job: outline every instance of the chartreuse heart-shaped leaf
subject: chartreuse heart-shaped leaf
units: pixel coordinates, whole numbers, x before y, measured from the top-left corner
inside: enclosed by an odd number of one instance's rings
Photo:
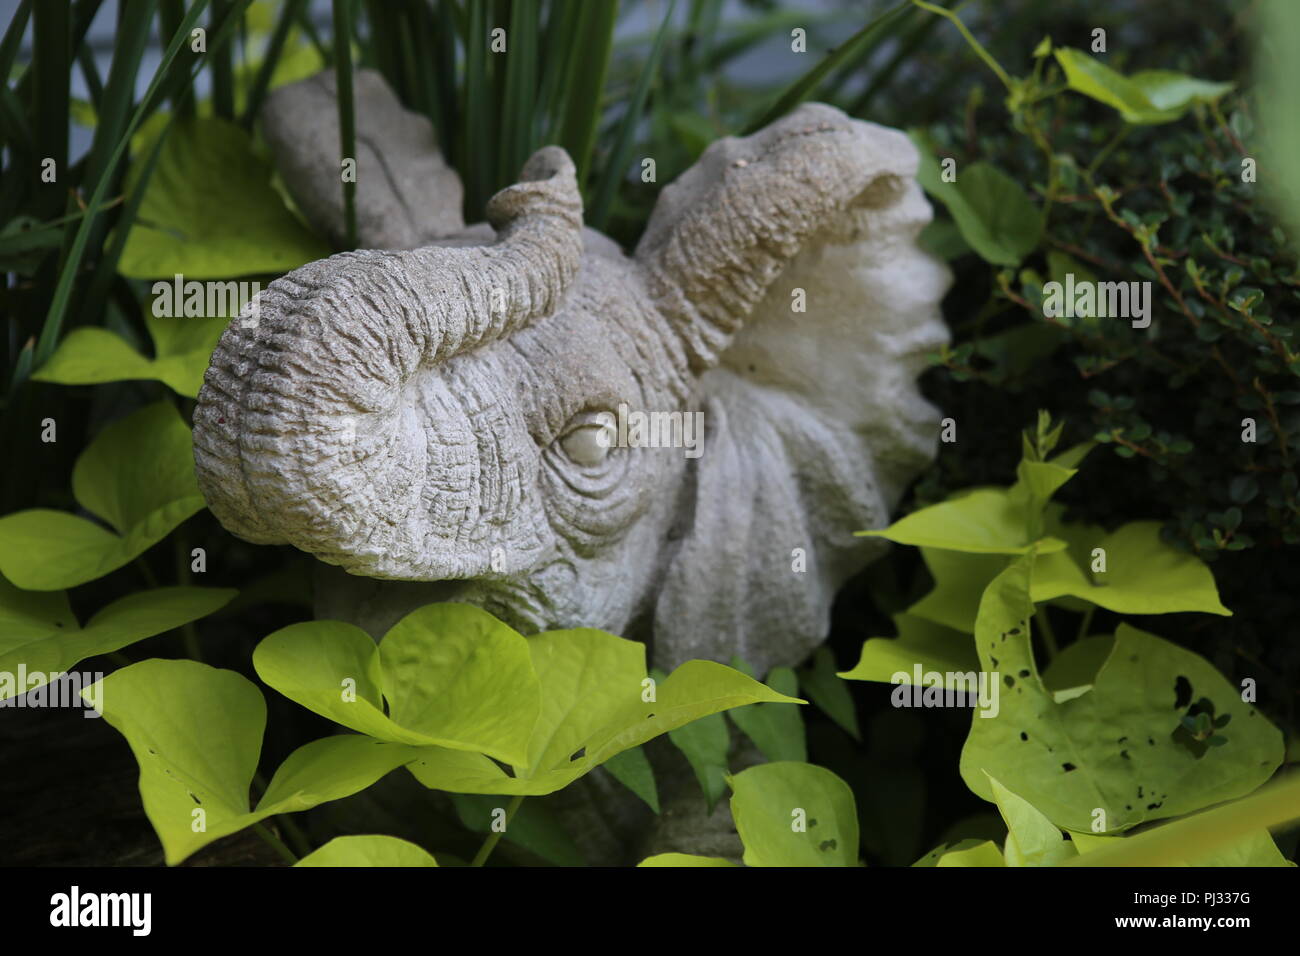
[[[159,380],[183,396],[196,399],[217,341],[241,303],[235,302],[223,317],[155,317],[150,310],[144,317],[154,343],[154,357],[146,357],[121,337],[108,330],[95,327],[81,327],[71,331],[44,365],[31,377],[36,380],[67,385],[88,385],[127,380]]]
[[[864,643],[859,663],[851,670],[839,674],[844,679],[903,684],[917,684],[914,671],[919,664],[922,674],[937,673],[944,675],[944,685],[948,686],[948,674],[979,672],[979,663],[970,636],[905,612],[892,616],[900,635],[894,638],[871,638]],[[905,675],[905,679],[894,680],[897,675]]]
[[[1006,865],[1002,852],[993,841],[970,838],[953,844],[948,844],[937,847],[912,864],[913,867],[1001,867]]]
[[[1107,831],[1124,830],[1141,822],[1175,816],[1251,792],[1271,775],[1283,758],[1283,736],[1204,659],[1161,639],[1121,624],[1112,649],[1092,681],[1069,695],[1053,695],[1040,677],[1032,651],[1029,625],[1032,555],[1017,559],[991,583],[981,604],[974,634],[982,669],[998,676],[989,685],[1001,687],[999,708],[976,714],[961,758],[961,773],[969,788],[985,799],[994,799],[988,774],[1043,813],[1059,828],[1088,832],[1097,810],[1103,813]],[[1210,713],[1225,740],[1222,746],[1207,746],[1189,732],[1182,719],[1193,711]]]
[[[1122,614],[1158,614],[1191,611],[1230,615],[1230,611],[1221,604],[1212,573],[1202,561],[1161,541],[1156,522],[1131,522],[1108,534],[1103,528],[1082,524],[1064,524],[1060,519],[1064,507],[1049,503],[1044,513],[1044,528],[1053,537],[1067,542],[1067,549],[1037,557],[1031,589],[1035,603],[1074,597]],[[933,590],[907,610],[908,614],[971,634],[983,591],[1011,559],[1000,555],[978,555],[927,547],[922,549],[922,557],[936,583]]]
[[[160,634],[216,611],[237,595],[235,590],[176,587],[137,592],[110,604],[95,614],[83,628],[72,613],[66,593],[21,591],[0,576],[0,700],[26,692],[71,669],[81,660],[114,651],[145,638]]]
[[[79,458],[73,471],[72,490],[80,505],[112,526],[112,531],[90,520],[64,512],[41,509],[25,510],[0,518],[0,572],[21,589],[44,591],[60,590],[94,580],[131,561],[205,506],[195,478],[190,432],[171,403],[163,402],[145,407],[103,429]]]
[[[856,533],[861,536],[879,536],[898,543],[979,554],[1024,554],[1037,545],[1040,553],[1059,551],[1067,545],[1064,541],[1048,536],[1036,542],[1029,537],[1027,518],[1022,501],[1015,500],[1006,489],[986,488],[972,490],[935,505],[915,511],[884,529]]]
[[[387,633],[378,646],[360,628],[337,621],[314,621],[289,626],[265,638],[254,651],[253,664],[259,676],[273,688],[308,709],[359,732],[383,741],[420,746],[435,746],[486,754],[512,764],[525,765],[540,755],[529,752],[542,701],[540,686],[528,640],[483,610],[467,605],[449,603],[428,605],[407,615]]]
[[[1032,593],[1036,603],[1068,595],[1077,597],[1117,613],[1146,614],[1199,611],[1227,616],[1232,614],[1220,601],[1212,573],[1202,561],[1161,541],[1159,522],[1141,521],[1124,525],[1109,535],[1096,528],[1058,525],[1054,532],[1069,540],[1069,550],[1045,556],[1035,565]]]
[[[1070,843],[1065,841],[1063,834],[1054,824],[1027,801],[1005,788],[991,775],[989,781],[995,802],[1008,829],[1004,852],[1006,866],[1054,866],[1077,853],[1077,849]]]
[[[408,769],[427,787],[454,792],[539,795],[557,791],[616,755],[699,718],[745,704],[764,702],[799,703],[724,665],[705,661],[687,661],[661,682],[652,682],[645,669],[644,645],[595,630],[552,631],[526,639],[540,684],[542,707],[528,747],[528,764],[515,764],[513,777],[483,755],[428,747]]]
[[[638,864],[639,867],[736,867],[735,863],[724,858],[702,856],[679,853],[665,853],[648,857]]]
[[[395,837],[383,835],[358,835],[336,837],[318,849],[299,860],[295,865],[299,867],[434,867],[438,865],[434,856],[415,844]]]
[[[1178,119],[1197,102],[1213,102],[1232,90],[1234,84],[1203,81],[1177,72],[1162,70],[1142,71],[1127,77],[1113,70],[1100,61],[1080,51],[1059,47],[1054,53],[1064,71],[1069,88],[1116,109],[1127,123],[1148,125],[1167,123]]]
[[[264,273],[280,273],[328,256],[332,250],[298,221],[271,186],[271,165],[255,151],[250,134],[220,117],[202,117],[174,125],[163,144],[120,260],[119,271],[127,277],[152,279],[180,274],[189,279],[221,278]],[[139,177],[147,150],[140,150],[127,175],[128,194]]]
[[[120,669],[81,693],[84,699],[98,705],[106,721],[125,736],[141,769],[139,784],[145,811],[163,844],[167,864],[174,865],[207,844],[275,814],[302,810],[356,793],[416,755],[415,749],[352,735],[315,740],[292,753],[277,770],[257,808],[249,811],[249,790],[258,762],[266,717],[265,701],[255,685],[239,674],[191,661],[152,659]]]
[[[828,769],[807,763],[778,762],[757,765],[728,778],[733,791],[730,804],[735,824],[745,848],[744,863],[749,866],[856,866],[858,862],[859,832],[855,800],[849,785]]]

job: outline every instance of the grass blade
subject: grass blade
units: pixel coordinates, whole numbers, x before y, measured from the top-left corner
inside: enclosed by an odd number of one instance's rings
[[[591,227],[598,230],[603,228],[616,192],[623,179],[635,140],[635,132],[647,99],[651,83],[658,69],[665,42],[676,6],[676,0],[671,0],[646,62],[638,78],[633,94],[619,128],[614,147],[600,181],[587,221]]]
[[[534,98],[537,86],[538,4],[525,0],[511,3],[502,105],[499,158],[496,185],[503,186],[514,181],[532,149],[535,139]]]
[[[907,2],[901,2],[864,27],[791,85],[775,102],[771,107],[751,122],[744,130],[742,135],[749,135],[785,115],[792,109],[812,96],[826,77],[833,71],[861,55],[864,49],[882,39],[887,28],[895,28],[909,7]]]
[[[251,129],[267,92],[275,69],[282,54],[292,27],[304,11],[307,0],[287,0],[274,29],[265,52],[264,56],[249,92],[244,112],[240,120],[241,125],[246,129]]]
[[[566,80],[558,102],[563,108],[563,121],[559,128],[559,144],[568,151],[575,164],[580,189],[585,182],[589,171],[598,127],[602,114],[601,103],[612,50],[617,4],[587,0],[583,4],[575,42],[566,67]]]
[[[333,19],[334,31],[333,54],[336,80],[340,135],[340,159],[352,159],[355,163],[356,153],[355,118],[352,78],[351,45],[352,32],[352,12],[349,0],[333,0]],[[342,183],[347,249],[355,249],[357,244],[357,230],[355,200],[355,178],[342,177]]]
[[[112,174],[129,147],[130,137],[144,117],[148,102],[162,85],[182,45],[188,38],[191,29],[205,9],[207,0],[197,0],[178,30],[174,33],[142,103],[138,108],[94,187],[87,214],[81,222],[60,273],[53,297],[38,341],[34,361],[37,366],[42,365],[53,352],[57,345],[70,302],[73,284],[78,273],[92,226],[102,206]]]

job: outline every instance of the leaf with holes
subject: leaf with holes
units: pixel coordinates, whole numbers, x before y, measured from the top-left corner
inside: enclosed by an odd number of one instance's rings
[[[645,646],[592,629],[547,632],[527,639],[541,687],[542,710],[529,742],[527,766],[516,765],[513,778],[484,756],[430,746],[408,769],[426,787],[454,792],[540,795],[557,791],[618,754],[702,717],[747,704],[768,702],[804,703],[778,693],[732,668],[709,661],[688,661],[654,686],[654,699],[646,700]]]
[[[975,715],[961,758],[962,777],[977,796],[993,800],[989,774],[1043,813],[1060,829],[1089,831],[1096,807],[1104,810],[1108,832],[1123,830],[1145,821],[1179,815],[1246,794],[1264,782],[1282,762],[1283,736],[1204,659],[1155,636],[1121,624],[1114,637],[1114,645],[1091,681],[1069,695],[1054,695],[1043,683],[1033,656],[1029,626],[1032,555],[1016,561],[991,583],[980,606],[975,639],[982,668],[1000,675],[1000,704],[995,716]],[[1187,732],[1180,719],[1192,711],[1208,711],[1215,720],[1228,715],[1224,746],[1208,746]]]
[[[736,827],[745,847],[744,862],[750,866],[856,866],[858,862],[859,831],[854,796],[848,785],[830,770],[807,763],[779,762],[756,765],[728,779],[733,789],[731,808]]]

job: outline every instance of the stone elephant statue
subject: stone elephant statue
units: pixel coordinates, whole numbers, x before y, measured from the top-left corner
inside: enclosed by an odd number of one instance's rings
[[[586,227],[573,165],[562,148],[543,147],[487,206],[487,224],[463,227],[460,184],[440,160],[428,121],[402,109],[376,73],[358,74],[357,204],[361,249],[302,266],[268,286],[251,315],[232,322],[215,350],[193,417],[199,486],[221,524],[253,543],[294,545],[325,562],[316,614],[355,622],[377,636],[414,607],[445,600],[478,604],[524,633],[586,625],[647,642],[653,663],[668,670],[689,658],[745,659],[757,672],[800,662],[825,638],[835,589],[882,552],[885,543],[853,532],[883,526],[904,488],[934,454],[940,417],[915,386],[928,354],[948,339],[938,305],[951,280],[945,267],[916,244],[932,212],[915,179],[918,154],[903,134],[809,103],[750,137],[721,139],[662,193],[633,255]],[[275,91],[265,109],[264,130],[287,187],[315,227],[338,239],[343,221],[332,76],[324,75]]]

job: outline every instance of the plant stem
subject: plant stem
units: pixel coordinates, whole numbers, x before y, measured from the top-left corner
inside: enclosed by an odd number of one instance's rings
[[[1034,614],[1048,652],[1049,663],[1058,655],[1058,645],[1045,608],[1036,606]]]
[[[476,854],[470,865],[474,867],[482,867],[492,852],[504,832],[505,827],[499,831],[494,831],[490,833]],[[505,822],[507,828],[525,796],[521,794],[513,797],[507,807]]]
[[[263,823],[259,822],[252,825],[253,830],[285,860],[291,866],[298,862],[298,857],[271,831]]]
[[[952,21],[972,49],[993,71],[1009,91],[1012,89],[1011,79],[1006,72],[970,32],[962,21],[954,12],[920,0],[912,0],[913,4],[936,15],[942,16]]]
[[[1090,605],[1084,613],[1077,635],[1077,640],[1081,640],[1087,637],[1093,616],[1096,609],[1095,605]]]
[[[178,535],[173,538],[177,567],[177,581],[179,586],[188,586],[191,582],[189,559],[182,538]],[[181,626],[183,641],[187,656],[196,661],[202,663],[203,659],[196,628],[193,622],[189,622]]]

